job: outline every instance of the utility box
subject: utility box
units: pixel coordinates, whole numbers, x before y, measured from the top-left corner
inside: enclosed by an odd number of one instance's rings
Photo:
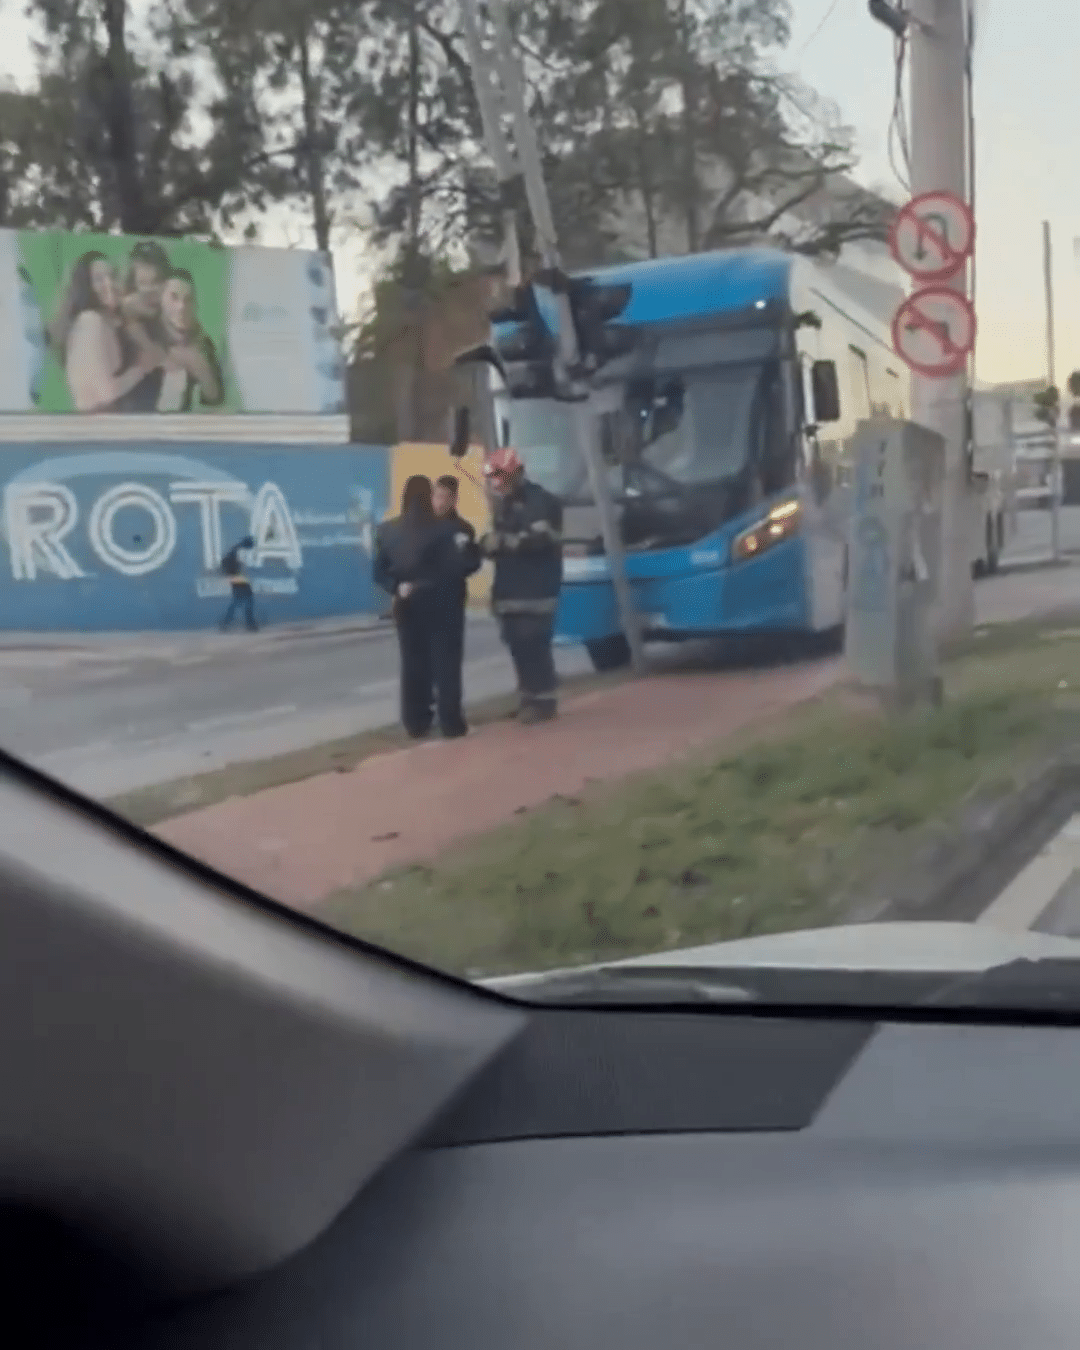
[[[945,445],[943,437],[914,422],[875,418],[858,424],[854,439],[855,474],[849,542],[848,609],[844,654],[854,683],[879,694],[891,706],[940,701],[941,688],[932,615],[937,596],[941,566]]]

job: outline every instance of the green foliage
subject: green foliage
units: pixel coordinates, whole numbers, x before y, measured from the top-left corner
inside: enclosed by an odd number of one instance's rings
[[[260,214],[273,202],[301,210],[319,247],[329,247],[335,231],[362,230],[401,261],[407,290],[427,290],[427,259],[461,255],[463,244],[490,245],[500,238],[502,201],[486,154],[456,3],[445,0],[150,0],[28,0],[36,34],[36,82],[26,89],[0,91],[0,223],[169,234],[257,234]],[[885,206],[837,178],[854,164],[850,136],[831,110],[775,70],[788,36],[788,0],[517,0],[511,9],[560,234],[570,264],[719,246],[767,237],[808,252],[835,249],[846,239],[883,233]]]
[[[1049,426],[1053,426],[1057,424],[1060,412],[1060,391],[1054,386],[1050,386],[1035,394],[1033,398],[1036,419]]]

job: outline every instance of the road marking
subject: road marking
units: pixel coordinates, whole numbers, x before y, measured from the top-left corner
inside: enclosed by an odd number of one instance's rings
[[[242,725],[290,715],[299,711],[297,705],[292,704],[245,712],[239,712],[190,722],[186,724],[186,731],[207,731]]]
[[[1080,866],[1080,814],[1076,814],[1006,887],[978,918],[978,923],[1014,932],[1026,931],[1033,928]]]

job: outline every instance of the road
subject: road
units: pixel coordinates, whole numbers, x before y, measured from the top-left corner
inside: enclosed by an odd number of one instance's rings
[[[67,651],[63,644],[34,650],[0,644],[0,746],[93,796],[105,796],[239,762],[260,759],[396,722],[398,653],[393,631],[380,625],[367,631],[334,629],[280,636],[163,635],[156,640],[104,640]],[[1080,601],[1080,568],[1010,572],[980,583],[975,590],[980,622],[1006,621]],[[511,692],[513,673],[491,619],[481,615],[470,620],[465,675],[466,700],[473,702]],[[660,649],[656,656],[667,668],[717,661],[716,648]],[[557,663],[565,676],[589,670],[586,653],[575,648],[559,650]]]
[[[235,643],[185,650],[182,642],[161,652],[102,649],[89,654],[57,652],[0,653],[0,746],[91,795],[108,795],[237,762],[286,752],[395,722],[397,716],[398,658],[393,630],[381,627],[370,632],[304,636],[268,647],[237,633]],[[474,701],[510,692],[515,687],[512,670],[492,621],[482,617],[469,625],[465,673],[466,698]],[[576,648],[558,654],[564,675],[589,669],[586,654]]]
[[[1049,510],[1026,510],[1018,512],[1016,530],[1003,555],[1005,562],[1022,558],[1035,558],[1049,556],[1051,549],[1051,514]],[[1060,545],[1064,553],[1080,554],[1080,507],[1063,507],[1060,513]]]

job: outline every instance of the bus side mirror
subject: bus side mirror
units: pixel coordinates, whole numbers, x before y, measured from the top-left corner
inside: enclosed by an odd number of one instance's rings
[[[819,360],[814,362],[811,368],[811,385],[813,401],[813,420],[815,424],[831,423],[839,421],[841,416],[839,386],[836,363],[830,360]]]
[[[454,411],[450,443],[448,449],[451,457],[458,460],[464,459],[469,452],[471,437],[471,421],[468,406],[460,406]]]

